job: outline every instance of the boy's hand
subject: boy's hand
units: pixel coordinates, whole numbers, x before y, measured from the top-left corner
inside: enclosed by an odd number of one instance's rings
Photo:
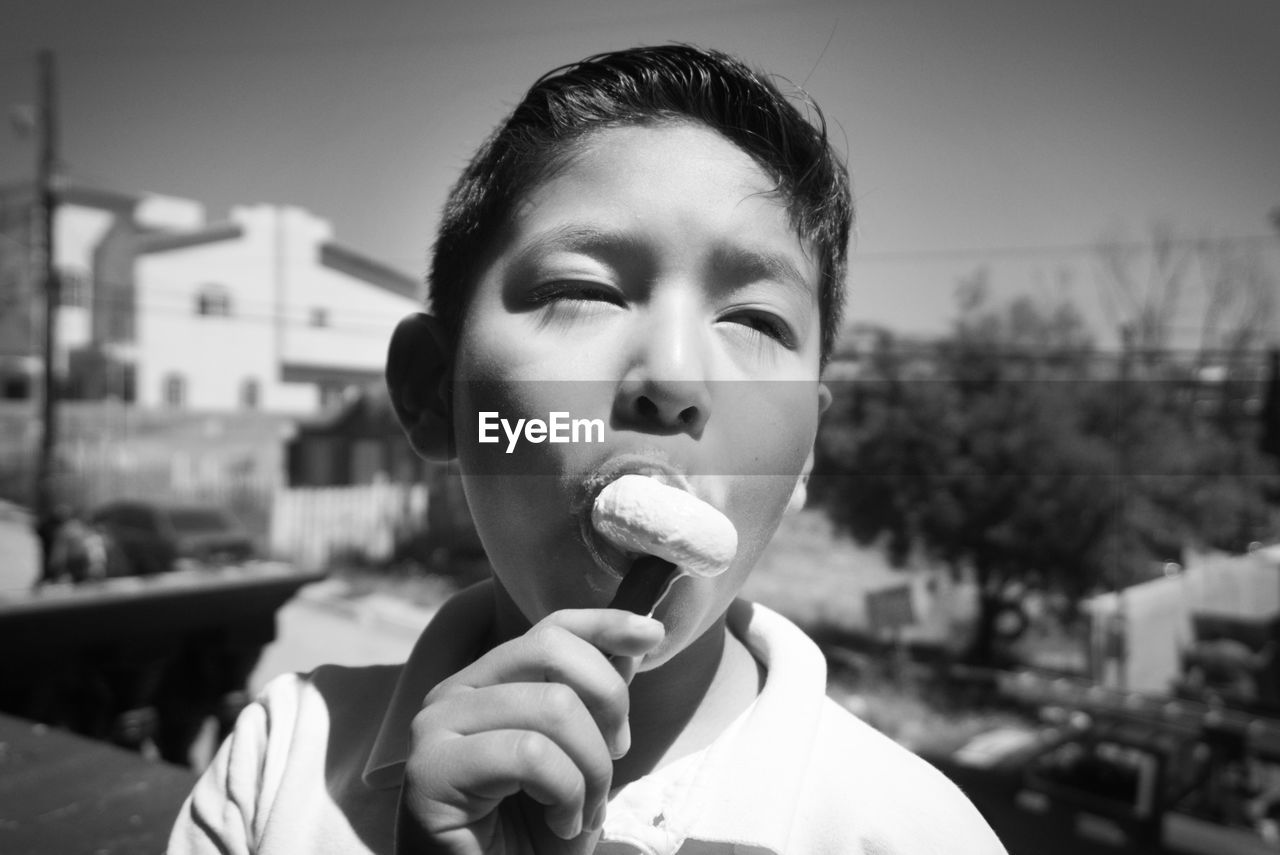
[[[660,622],[617,610],[587,609],[555,612],[520,637],[500,645],[429,692],[414,721],[397,826],[398,852],[461,855],[567,852],[590,852],[597,840],[610,787],[613,759],[624,755],[630,747],[628,686],[607,657],[637,657],[659,644],[664,634]]]

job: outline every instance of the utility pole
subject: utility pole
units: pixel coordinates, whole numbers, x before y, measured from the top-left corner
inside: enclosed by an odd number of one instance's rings
[[[1268,454],[1280,461],[1280,330],[1275,325],[1280,318],[1274,318],[1269,344],[1268,361],[1268,376],[1260,418],[1262,423],[1259,439],[1259,448],[1264,454]],[[1270,222],[1280,237],[1280,205],[1276,205],[1269,213]]]
[[[49,578],[51,548],[58,524],[55,493],[58,398],[56,359],[57,314],[60,303],[60,285],[55,263],[55,228],[57,147],[56,94],[55,70],[53,53],[47,49],[39,52],[37,59],[38,75],[37,139],[38,143],[36,198],[41,262],[40,266],[45,302],[43,349],[43,377],[40,422],[41,434],[34,489],[35,526],[42,550],[42,578]]]

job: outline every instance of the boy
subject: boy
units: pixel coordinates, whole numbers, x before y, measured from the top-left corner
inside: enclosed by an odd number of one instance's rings
[[[728,56],[682,45],[600,55],[542,77],[469,164],[447,204],[431,267],[432,314],[408,317],[393,335],[386,376],[397,414],[420,455],[454,458],[495,577],[452,598],[425,630],[404,667],[332,668],[276,680],[245,714],[188,801],[171,839],[172,852],[755,852],[996,853],[1004,851],[976,810],[938,773],[825,698],[824,660],[809,640],[783,618],[734,598],[810,467],[818,419],[830,396],[818,378],[838,328],[851,205],[846,175],[820,128],[812,125],[765,78]],[[729,570],[713,578],[680,579],[649,618],[607,607],[620,582],[587,548],[583,513],[593,482],[627,473],[670,475],[733,521],[740,543]],[[562,442],[547,434],[556,412],[604,430]]]

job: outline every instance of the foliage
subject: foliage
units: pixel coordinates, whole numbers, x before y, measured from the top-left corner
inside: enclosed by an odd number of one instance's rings
[[[1123,378],[1123,365],[1108,364],[1093,348],[1081,317],[1067,304],[1043,306],[1025,297],[1000,306],[991,306],[981,275],[962,288],[960,316],[949,336],[928,346],[907,346],[886,334],[875,345],[860,379],[838,392],[819,439],[814,495],[836,523],[862,543],[879,542],[898,565],[917,554],[975,574],[986,610],[975,643],[974,658],[990,658],[995,614],[1015,581],[1063,593],[1074,600],[1093,589],[1119,587],[1142,578],[1189,546],[1241,549],[1265,527],[1269,515],[1261,493],[1269,478],[1252,444],[1203,414],[1194,390],[1189,401],[1182,384]]]

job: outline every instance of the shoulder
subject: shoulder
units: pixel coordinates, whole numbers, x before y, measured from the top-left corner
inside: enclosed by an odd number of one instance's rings
[[[767,669],[767,678],[754,710],[732,744],[752,761],[745,766],[733,762],[729,768],[743,771],[734,785],[761,798],[747,801],[763,814],[782,809],[778,791],[795,786],[796,798],[784,800],[792,817],[786,852],[861,852],[954,855],[1003,855],[1005,850],[979,812],[957,786],[934,767],[878,731],[827,696],[825,658],[811,639],[790,621],[765,607],[739,600],[729,611],[729,627]],[[761,781],[749,777],[752,770],[768,770]]]
[[[881,790],[888,788],[895,792],[906,790],[922,792],[967,800],[954,784],[929,763],[894,741],[828,697],[823,704],[817,754],[829,773]]]
[[[322,780],[325,764],[333,765],[335,759],[367,754],[398,676],[399,666],[375,666],[360,668],[322,666],[309,673],[286,673],[272,679],[242,712],[205,777],[222,777],[226,790],[241,790],[238,795],[245,803],[260,804],[273,802],[275,791],[287,783],[319,772]]]
[[[272,679],[252,703],[243,710],[232,731],[194,787],[172,829],[169,846],[170,853],[240,853],[256,851],[273,816],[304,817],[315,822],[314,811],[288,809],[281,812],[281,804],[323,805],[329,802],[334,785],[354,780],[362,767],[361,760],[377,732],[386,698],[393,692],[400,666],[353,668],[323,666],[308,674],[285,674]]]
[[[970,853],[974,855],[997,855],[1005,851],[988,824],[959,787],[929,763],[867,724],[831,699],[825,699],[814,754],[814,768],[808,784],[821,790],[813,798],[824,798],[820,793],[840,794],[835,797],[847,800],[847,809],[858,816],[859,834],[869,851],[892,853],[905,852]]]
[[[362,735],[377,731],[402,669],[401,665],[385,665],[358,667],[324,665],[309,673],[293,673],[281,675],[270,681],[246,712],[251,719],[256,715],[261,719],[258,729],[262,737],[282,747],[287,743],[291,750],[319,739],[321,749],[327,744],[330,749],[353,742],[363,742]],[[236,731],[242,729],[238,721]]]

